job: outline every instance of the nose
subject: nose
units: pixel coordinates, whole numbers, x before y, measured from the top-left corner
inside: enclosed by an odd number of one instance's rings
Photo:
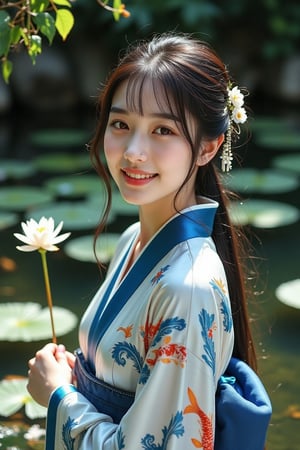
[[[146,139],[138,133],[133,134],[135,135],[131,135],[130,139],[128,141],[124,154],[124,158],[130,162],[134,163],[135,162],[142,162],[146,161],[147,157],[146,150],[145,145],[146,147]]]

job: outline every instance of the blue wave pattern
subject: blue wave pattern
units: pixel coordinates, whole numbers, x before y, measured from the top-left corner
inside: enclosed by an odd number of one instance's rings
[[[134,369],[140,374],[139,384],[145,384],[150,376],[150,370],[148,364],[146,363],[136,347],[136,346],[126,341],[122,341],[115,344],[112,350],[112,357],[117,364],[124,367],[126,365],[128,360],[132,361]],[[150,349],[152,349],[156,346],[162,341],[164,337],[171,335],[174,330],[182,331],[186,328],[186,324],[185,320],[178,317],[173,318],[169,318],[161,322],[161,323],[156,334],[153,338]],[[144,331],[141,332],[142,337],[144,337]]]
[[[127,360],[131,360],[133,362],[133,366],[139,374],[141,372],[143,364],[143,359],[136,347],[136,346],[130,343],[125,341],[116,343],[112,350],[112,356],[118,365],[125,367]]]
[[[182,412],[178,411],[175,416],[172,416],[168,426],[163,428],[162,431],[163,436],[160,444],[155,442],[155,436],[151,434],[147,434],[141,439],[142,449],[147,450],[166,450],[169,440],[172,436],[176,436],[178,438],[183,436],[185,430],[183,424],[182,425],[183,420],[183,416]]]
[[[224,331],[226,332],[230,332],[232,328],[233,324],[233,322],[230,307],[230,302],[224,286],[223,282],[220,280],[213,279],[210,283],[212,287],[218,294],[221,300],[221,306],[220,310],[222,315],[223,315],[223,321]]]
[[[204,347],[205,354],[202,355],[203,360],[210,366],[215,375],[215,357],[216,359],[215,348],[213,338],[213,333],[215,324],[214,319],[215,321],[215,314],[210,314],[203,308],[198,316],[200,324],[202,329],[201,333],[204,343]]]
[[[186,327],[186,323],[184,319],[181,319],[177,317],[173,317],[175,318],[169,318],[163,321],[162,322],[156,336],[153,340],[151,346],[152,347],[153,347],[159,343],[166,335],[170,335],[174,330],[183,331]]]
[[[76,420],[72,419],[69,416],[65,424],[63,424],[62,431],[62,436],[65,450],[74,450],[74,446],[75,438],[74,440],[71,436],[71,431],[74,426],[75,424],[76,426]]]

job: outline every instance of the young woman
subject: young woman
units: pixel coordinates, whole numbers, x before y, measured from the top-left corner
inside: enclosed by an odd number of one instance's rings
[[[103,221],[98,230],[97,236],[103,229],[111,202],[110,178],[101,162],[103,149],[109,171],[126,202],[139,205],[139,222],[129,227],[122,236],[104,282],[82,318],[79,335],[80,347],[75,357],[60,345],[48,344],[29,362],[29,391],[38,402],[48,407],[47,430],[47,449],[126,450],[151,449],[185,450],[199,448],[210,450],[214,449],[216,416],[215,401],[218,382],[227,367],[232,355],[256,369],[256,361],[245,298],[244,278],[236,233],[228,217],[226,195],[215,166],[216,156],[220,151],[224,170],[231,168],[231,140],[235,132],[235,124],[246,119],[242,93],[232,86],[227,69],[209,45],[184,35],[165,34],[131,48],[110,77],[99,99],[99,124],[91,149],[96,168],[108,188],[108,199]]]

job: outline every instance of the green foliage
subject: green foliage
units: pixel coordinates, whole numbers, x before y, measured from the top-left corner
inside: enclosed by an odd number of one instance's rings
[[[73,15],[69,10],[65,9],[61,9],[57,10],[55,23],[55,27],[61,36],[63,40],[65,40],[73,27],[74,23],[74,19]]]
[[[74,18],[72,12],[67,8],[71,8],[71,3],[67,0],[20,0],[13,3],[1,1],[0,6],[0,57],[2,61],[2,74],[5,81],[8,82],[13,68],[12,62],[8,58],[9,52],[19,45],[24,45],[34,65],[36,61],[36,57],[42,52],[42,36],[45,36],[51,44],[57,31],[64,41],[72,29],[74,22]]]
[[[17,46],[24,45],[33,63],[42,51],[43,38],[51,45],[57,35],[64,41],[68,38],[76,21],[77,28],[91,36],[105,35],[106,43],[106,50],[112,54],[128,42],[155,32],[159,33],[168,30],[176,30],[194,33],[215,45],[231,45],[242,46],[256,61],[284,57],[299,48],[300,34],[300,6],[298,0],[290,0],[284,7],[281,0],[166,0],[127,0],[130,4],[130,15],[121,0],[0,0],[0,58],[2,62],[2,75],[7,83],[12,70],[12,64],[9,60],[10,54]],[[99,6],[110,14],[99,14]],[[124,16],[129,20],[118,20]]]
[[[32,61],[34,65],[36,61],[36,56],[41,53],[42,49],[42,41],[41,37],[37,35],[33,35],[32,37],[31,35],[28,41],[28,53]]]
[[[19,46],[25,46],[28,54],[33,64],[35,64],[37,56],[42,53],[42,38],[45,37],[51,45],[57,33],[65,41],[69,35],[74,25],[74,16],[71,10],[73,4],[68,0],[20,0],[12,1],[0,0],[0,57],[2,64],[2,76],[7,84],[13,69],[13,65],[8,57],[10,52]],[[97,3],[104,8],[112,12],[116,22],[121,15],[126,17],[130,14],[125,10],[125,5],[119,0],[113,0],[113,7],[109,6],[109,0],[103,1],[97,0]]]
[[[47,12],[38,12],[33,18],[33,20],[36,26],[37,26],[37,30],[41,32],[44,36],[48,38],[49,44],[52,44],[56,31],[55,28],[55,22],[52,16]]]

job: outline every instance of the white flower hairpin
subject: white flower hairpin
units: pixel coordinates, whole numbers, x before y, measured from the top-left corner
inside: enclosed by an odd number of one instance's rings
[[[229,172],[232,168],[232,162],[233,158],[231,146],[232,146],[232,131],[234,126],[236,125],[239,131],[239,125],[245,123],[247,119],[247,115],[246,111],[244,107],[244,96],[241,92],[237,85],[231,89],[231,84],[228,89],[227,111],[229,114],[229,123],[223,147],[222,156],[221,154],[222,163],[221,167],[223,172]]]

